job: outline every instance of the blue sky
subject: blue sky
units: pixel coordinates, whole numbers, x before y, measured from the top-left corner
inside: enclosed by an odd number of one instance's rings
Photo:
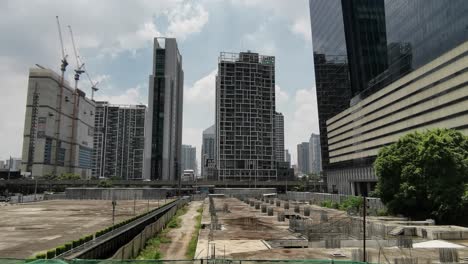
[[[117,104],[147,103],[148,79],[152,65],[152,38],[157,36],[176,37],[183,57],[184,81],[184,121],[183,144],[196,145],[199,159],[202,131],[214,123],[214,81],[219,53],[223,51],[236,52],[249,50],[263,54],[276,56],[277,110],[285,115],[285,142],[295,161],[297,143],[308,140],[311,132],[318,132],[308,1],[304,0],[160,0],[116,1],[112,0],[90,1],[6,1],[0,3],[0,31],[7,40],[0,43],[0,88],[4,96],[0,97],[0,159],[6,159],[10,155],[21,157],[28,69],[36,63],[58,71],[60,52],[55,16],[60,16],[66,49],[71,61],[67,77],[71,79],[74,62],[67,25],[72,25],[80,55],[93,79],[100,81],[100,89],[95,98]],[[90,84],[83,78],[80,86],[85,92],[90,93]]]

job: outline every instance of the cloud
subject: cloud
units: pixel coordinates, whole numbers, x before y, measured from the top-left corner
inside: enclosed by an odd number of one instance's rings
[[[312,41],[311,28],[310,20],[308,16],[306,17],[301,17],[295,20],[291,28],[292,32],[302,37],[305,41],[310,42]]]
[[[247,47],[247,49],[251,49],[255,51],[261,51],[262,54],[269,55],[274,55],[277,50],[276,45],[267,27],[271,20],[267,21],[264,21],[254,32],[245,34],[242,39],[243,46]]]
[[[142,86],[138,85],[137,87],[127,89],[122,93],[114,95],[102,94],[97,93],[95,97],[96,101],[107,101],[112,104],[119,104],[130,105],[143,104],[147,105],[147,97],[142,95]]]
[[[180,8],[172,9],[167,15],[169,23],[168,30],[168,35],[176,37],[179,40],[183,40],[191,34],[200,32],[201,30],[208,21],[209,16],[207,12],[201,4],[195,4],[188,2],[180,6]]]
[[[205,76],[198,80],[190,87],[186,88],[184,95],[184,100],[186,103],[203,105],[208,104],[213,107],[214,112],[215,92],[215,83],[216,79],[217,69],[215,69]]]
[[[288,102],[289,98],[289,97],[288,93],[281,89],[282,88],[278,85],[275,85],[275,93],[276,103],[277,109],[278,107],[278,106],[282,106],[286,104]],[[281,107],[279,109],[283,109]],[[276,110],[279,111],[278,109]]]

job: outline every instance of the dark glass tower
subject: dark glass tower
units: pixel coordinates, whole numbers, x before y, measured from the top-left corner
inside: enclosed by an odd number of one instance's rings
[[[332,117],[393,82],[440,56],[468,39],[468,1],[463,0],[318,0],[310,0],[310,11],[314,57],[314,62],[318,107],[323,170],[362,166],[370,166],[373,159],[354,160],[350,163],[329,163],[328,144],[326,121]]]

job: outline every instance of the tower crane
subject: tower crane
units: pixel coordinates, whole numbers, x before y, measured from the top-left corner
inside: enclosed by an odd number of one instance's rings
[[[76,64],[74,79],[75,79],[75,89],[79,88],[78,87],[78,82],[81,74],[85,72],[84,67],[84,63],[81,63],[77,51],[75,43],[72,29],[70,25],[68,25],[69,30],[71,37],[75,57],[77,66]]]
[[[64,79],[66,68],[68,65],[67,56],[65,52],[62,35],[61,28],[58,15],[56,16],[56,20],[61,48],[61,55],[62,53],[60,71],[61,69],[61,77],[59,85],[59,92],[57,100],[58,104],[58,113],[56,118],[55,135],[55,142],[54,140],[55,148],[53,172],[54,176],[57,172],[57,170],[60,148],[60,129],[61,123],[62,109],[64,86]]]
[[[97,84],[98,86],[99,82],[100,81],[94,82],[93,81],[88,73],[88,72],[85,68],[85,73],[91,85],[92,92],[91,95],[91,100],[94,101],[94,93],[98,91]]]

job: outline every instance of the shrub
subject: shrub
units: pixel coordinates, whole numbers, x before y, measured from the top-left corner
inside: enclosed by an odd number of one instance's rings
[[[66,249],[65,245],[63,245],[56,248],[56,255],[59,255],[65,252],[66,250]]]
[[[339,205],[339,209],[347,211],[350,210],[357,212],[361,209],[363,202],[363,198],[360,196],[350,196]]]
[[[37,259],[46,259],[46,254],[44,253],[38,253],[40,254],[36,254],[35,257]]]
[[[55,257],[56,253],[55,249],[50,249],[52,250],[48,250],[46,254],[47,259],[51,259]]]
[[[65,246],[65,251],[68,251],[72,249],[72,243],[68,242],[70,243],[67,243],[63,246]]]
[[[72,248],[78,247],[80,244],[79,245],[79,240],[73,240],[72,243]]]
[[[320,205],[323,207],[329,208],[333,208],[333,202],[330,200],[326,200],[322,201]]]

